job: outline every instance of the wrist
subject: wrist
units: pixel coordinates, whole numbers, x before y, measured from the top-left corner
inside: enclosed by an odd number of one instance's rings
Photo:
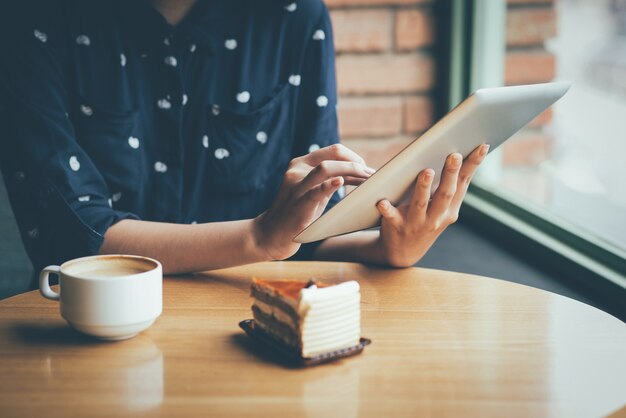
[[[268,248],[262,226],[262,219],[263,213],[257,217],[250,220],[248,238],[249,244],[251,251],[255,254],[259,261],[274,261],[275,259],[270,253],[267,248]]]
[[[266,261],[284,260],[295,254],[301,245],[296,243],[284,232],[281,232],[274,222],[267,219],[267,214],[263,213],[252,220],[252,230],[253,240],[256,246],[263,256]]]
[[[384,260],[384,264],[396,268],[405,268],[413,266],[421,257],[416,258],[415,251],[414,251],[401,245],[394,245],[391,243],[385,241],[383,234],[380,234],[375,244],[379,252]]]

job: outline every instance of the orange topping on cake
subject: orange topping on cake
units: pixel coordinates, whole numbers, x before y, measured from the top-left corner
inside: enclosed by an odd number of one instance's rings
[[[328,284],[317,282],[311,279],[307,282],[304,282],[292,280],[268,280],[253,278],[253,284],[258,286],[270,288],[280,295],[287,298],[296,299],[300,298],[300,290],[313,286],[320,288],[331,286]]]

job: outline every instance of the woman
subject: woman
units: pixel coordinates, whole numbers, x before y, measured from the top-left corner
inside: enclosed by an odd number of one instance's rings
[[[374,172],[357,154],[338,144],[334,55],[331,26],[327,10],[319,0],[214,1],[176,0],[86,2],[60,0],[23,2],[15,12],[4,14],[1,37],[3,56],[0,72],[2,114],[1,165],[11,200],[28,253],[37,268],[83,255],[114,253],[142,254],[161,260],[165,273],[189,272],[292,257],[372,262],[398,267],[410,266],[420,259],[447,225],[455,221],[470,180],[488,149],[480,146],[464,163],[457,153],[447,159],[440,187],[429,202],[434,170],[425,170],[418,176],[412,200],[399,208],[384,200],[377,205],[383,219],[380,231],[365,231],[302,246],[291,240],[337,200],[337,192],[343,184],[358,185]]]

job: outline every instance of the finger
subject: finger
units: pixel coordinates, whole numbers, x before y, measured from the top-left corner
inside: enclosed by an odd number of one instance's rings
[[[344,184],[342,177],[333,177],[310,189],[302,197],[303,201],[306,206],[305,211],[315,208],[319,203],[325,205],[333,194]]]
[[[409,215],[408,215],[410,222],[421,224],[426,219],[428,206],[431,195],[431,189],[435,173],[433,169],[425,169],[418,176],[410,203]]]
[[[388,200],[384,199],[379,201],[377,205],[377,209],[384,219],[396,229],[400,229],[403,224],[403,219],[401,214],[398,209],[393,206]]]
[[[367,180],[366,178],[355,177],[349,176],[344,176],[344,185],[358,186]]]
[[[301,157],[302,161],[312,166],[318,166],[322,161],[331,160],[355,162],[365,166],[365,160],[355,152],[341,144],[334,144],[329,146],[319,149]]]
[[[440,183],[434,194],[428,209],[428,215],[438,216],[443,214],[447,211],[456,192],[459,171],[462,163],[462,155],[458,153],[452,153],[447,159],[442,174]]]
[[[457,191],[450,206],[454,209],[459,210],[470,183],[475,173],[479,166],[484,160],[488,152],[489,148],[489,144],[483,144],[474,150],[473,150],[463,163],[460,170],[457,186]]]
[[[356,162],[348,161],[338,161],[324,160],[304,178],[297,187],[295,191],[295,196],[302,196],[311,189],[333,177],[350,177],[366,179],[371,175],[373,171],[364,165]]]

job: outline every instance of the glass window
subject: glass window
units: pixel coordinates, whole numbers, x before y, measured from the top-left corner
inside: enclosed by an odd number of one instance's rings
[[[507,45],[505,63],[505,84],[518,84],[547,81],[553,79],[572,81],[571,91],[548,112],[539,117],[496,152],[478,178],[480,184],[523,201],[539,211],[544,210],[556,215],[575,230],[584,231],[614,247],[626,250],[626,0],[558,0],[551,4],[537,5],[529,1],[509,1],[507,13]]]

